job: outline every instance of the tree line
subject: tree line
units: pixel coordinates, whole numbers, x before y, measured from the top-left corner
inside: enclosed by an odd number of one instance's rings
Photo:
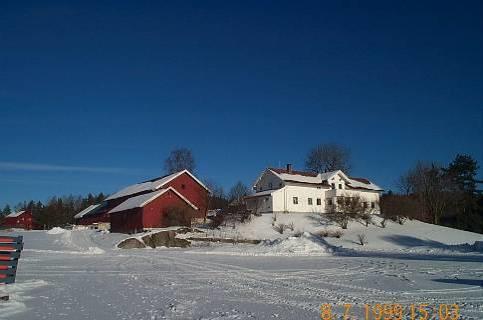
[[[87,196],[79,196],[70,195],[58,197],[54,196],[49,199],[44,203],[40,201],[26,201],[18,203],[13,209],[7,204],[0,212],[0,220],[10,213],[24,210],[28,210],[32,212],[36,228],[42,228],[49,229],[56,226],[63,226],[74,223],[74,215],[93,204],[102,202],[106,197],[102,192],[98,194],[93,194],[89,193]]]
[[[381,197],[381,211],[388,216],[399,216],[417,219],[426,222],[475,232],[483,233],[483,195],[477,186],[481,181],[476,180],[479,167],[477,161],[468,155],[458,154],[446,167],[433,162],[419,162],[399,178],[397,184],[399,189],[399,193],[388,192]]]
[[[419,162],[397,180],[398,192],[389,191],[381,196],[380,202],[381,214],[389,218],[409,218],[431,223],[477,232],[483,233],[483,194],[477,189],[477,184],[482,182],[477,180],[478,164],[471,156],[458,154],[453,161],[446,166],[439,165],[434,162]],[[46,228],[74,223],[74,215],[91,205],[102,202],[106,197],[102,192],[96,195],[90,194],[85,197],[72,195],[59,197],[52,197],[46,203],[30,201],[21,203],[15,206],[15,211],[28,209],[32,211],[37,225]],[[305,163],[305,169],[317,173],[340,170],[348,174],[352,166],[349,149],[339,144],[319,144],[307,152]],[[208,199],[209,209],[223,209],[226,213],[230,210],[241,210],[244,203],[244,197],[252,193],[251,189],[241,181],[236,182],[227,192],[218,183],[208,179],[203,182],[212,191]],[[196,164],[192,151],[187,148],[179,148],[173,150],[165,160],[164,164],[166,175],[175,172],[185,169],[194,172]],[[0,212],[0,219],[14,211],[7,204]]]

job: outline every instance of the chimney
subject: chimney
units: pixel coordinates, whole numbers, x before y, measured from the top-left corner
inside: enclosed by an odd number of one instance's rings
[[[292,164],[287,164],[286,167],[287,173],[292,173]]]

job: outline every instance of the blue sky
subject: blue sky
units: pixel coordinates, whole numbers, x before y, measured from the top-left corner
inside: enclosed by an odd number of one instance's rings
[[[394,180],[418,160],[433,160],[446,164],[458,153],[468,153],[483,164],[483,32],[482,5],[480,1],[450,2],[440,1],[314,2],[298,1],[178,1],[157,3],[140,1],[53,2],[49,1],[1,1],[0,6],[0,205],[31,199],[44,200],[53,195],[112,192],[121,187],[163,173],[163,162],[171,149],[180,146],[192,148],[198,165],[197,174],[202,178],[208,178],[228,188],[238,180],[251,183],[263,168],[289,162],[301,169],[307,149],[319,142],[335,142],[345,145],[352,150],[353,175],[367,177],[386,188],[394,188]]]

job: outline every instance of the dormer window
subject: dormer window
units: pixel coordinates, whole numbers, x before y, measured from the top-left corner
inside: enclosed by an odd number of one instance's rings
[[[342,189],[342,184],[339,184],[339,189]]]

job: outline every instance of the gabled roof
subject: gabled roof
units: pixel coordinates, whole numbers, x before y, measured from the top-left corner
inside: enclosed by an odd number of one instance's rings
[[[116,207],[109,211],[109,213],[113,213],[132,209],[137,208],[143,207],[159,197],[165,193],[171,190],[176,194],[184,201],[194,209],[198,211],[198,208],[182,195],[172,187],[167,188],[159,190],[154,192],[148,193],[133,197],[129,198]]]
[[[5,217],[7,218],[13,218],[18,217],[27,211],[23,210],[21,211],[10,213],[10,214]]]
[[[209,192],[211,191],[200,181],[191,173],[187,170],[183,170],[178,172],[158,178],[140,183],[135,184],[124,188],[117,192],[109,196],[106,200],[111,200],[132,195],[140,193],[154,191],[158,190],[171,181],[181,175],[185,173],[195,180],[195,181]]]
[[[283,174],[298,175],[310,177],[317,177],[318,174],[313,172],[301,171],[293,170],[289,172],[287,169],[281,168],[267,168],[270,170],[278,174]]]
[[[74,217],[75,219],[79,219],[90,213],[99,207],[102,204],[93,204],[95,205],[91,205],[75,215]]]
[[[367,179],[363,178],[352,178],[348,176],[340,170],[332,171],[331,172],[317,173],[302,171],[297,171],[295,170],[289,171],[285,169],[277,168],[267,168],[257,180],[255,183],[255,186],[267,171],[272,173],[283,181],[288,182],[294,182],[298,183],[307,184],[328,185],[328,181],[335,176],[338,175],[345,180],[350,189],[361,189],[373,191],[383,191],[383,189],[371,182]]]
[[[268,170],[284,181],[290,182],[294,182],[312,184],[322,184],[323,180],[320,178],[320,174],[314,173],[313,172],[297,171],[295,170],[289,171],[285,169],[275,168],[268,168]]]

